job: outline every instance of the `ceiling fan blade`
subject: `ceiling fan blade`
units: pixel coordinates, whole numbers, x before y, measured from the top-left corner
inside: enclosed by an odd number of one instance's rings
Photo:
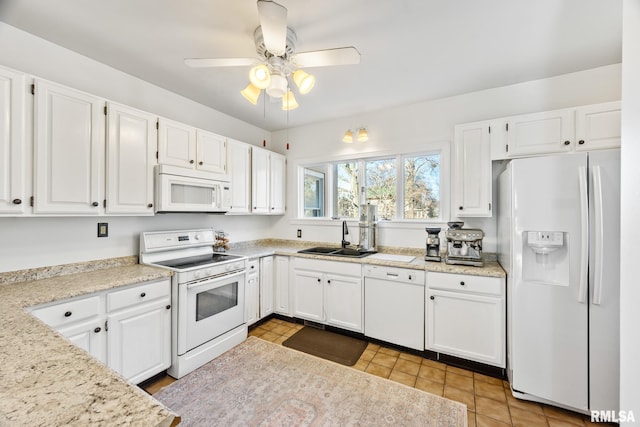
[[[255,58],[188,58],[184,60],[185,65],[194,68],[223,67],[246,66],[251,66],[259,63],[260,61]]]
[[[360,54],[355,47],[344,47],[342,48],[338,48],[297,53],[292,56],[291,60],[296,66],[301,68],[310,67],[316,67],[340,65],[360,64]]]
[[[267,51],[276,56],[281,56],[285,53],[287,32],[287,9],[283,6],[271,0],[258,0],[257,3],[264,42]]]

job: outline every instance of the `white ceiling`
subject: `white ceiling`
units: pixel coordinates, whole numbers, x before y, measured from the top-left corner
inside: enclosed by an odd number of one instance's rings
[[[256,0],[0,0],[0,20],[62,46],[265,129],[276,130],[375,110],[568,73],[621,62],[622,0],[278,0],[288,11],[288,23],[298,34],[297,52],[355,45],[361,54],[361,64],[307,69],[318,79],[312,93],[296,96],[301,107],[288,113],[280,110],[280,103],[263,102],[264,94],[256,106],[247,102],[239,93],[248,83],[248,67],[193,69],[184,66],[183,59],[191,57],[256,57],[252,34],[259,22]]]

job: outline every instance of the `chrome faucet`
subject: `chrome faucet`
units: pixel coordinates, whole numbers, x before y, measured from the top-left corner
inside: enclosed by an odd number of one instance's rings
[[[345,236],[349,234],[349,233],[346,220],[345,222],[344,220],[342,223],[342,237],[341,246],[342,248],[346,248],[350,243],[350,242],[345,240]]]

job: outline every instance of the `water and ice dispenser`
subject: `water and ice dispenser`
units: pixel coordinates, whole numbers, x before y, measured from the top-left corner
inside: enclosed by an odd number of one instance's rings
[[[522,272],[524,281],[536,282],[540,284],[563,286],[568,286],[570,269],[567,239],[566,233],[561,231],[524,231],[522,238],[523,245]]]

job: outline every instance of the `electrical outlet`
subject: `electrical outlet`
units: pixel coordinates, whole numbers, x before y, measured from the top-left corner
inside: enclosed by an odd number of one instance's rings
[[[108,237],[108,223],[98,223],[97,226],[97,237]]]
[[[301,238],[302,236],[302,231],[301,229],[297,229],[297,238]]]

